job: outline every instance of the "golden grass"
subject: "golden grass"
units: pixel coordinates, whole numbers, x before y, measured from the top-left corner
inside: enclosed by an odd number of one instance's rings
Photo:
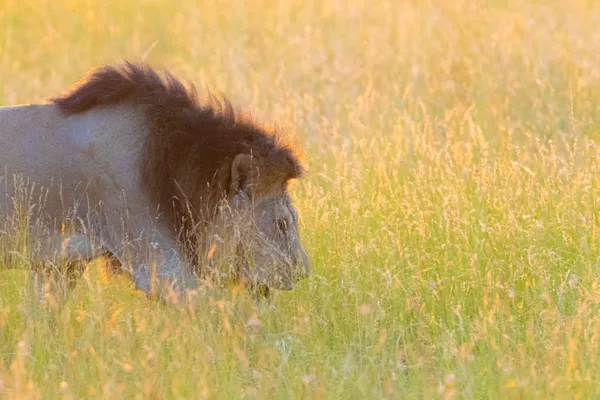
[[[228,95],[235,104],[299,134],[306,146],[310,170],[306,179],[292,186],[314,275],[292,292],[278,294],[273,308],[259,313],[244,294],[234,290],[221,295],[209,291],[197,310],[181,310],[151,302],[136,294],[126,279],[102,279],[98,268],[91,268],[64,307],[32,303],[24,288],[24,269],[0,271],[0,397],[15,398],[588,398],[599,395],[600,365],[599,163],[600,5],[593,1],[422,1],[351,0],[170,2],[154,0],[123,2],[3,0],[0,4],[0,104],[8,105],[40,101],[60,91],[100,63],[145,57],[149,62]]]

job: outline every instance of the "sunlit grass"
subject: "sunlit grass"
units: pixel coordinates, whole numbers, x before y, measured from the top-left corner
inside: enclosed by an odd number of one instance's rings
[[[143,298],[125,277],[104,276],[100,264],[91,266],[65,305],[33,302],[25,284],[26,265],[0,272],[0,398],[505,398],[587,398],[599,395],[600,361],[600,147],[598,108],[600,96],[600,5],[593,1],[500,2],[458,1],[423,2],[369,1],[210,1],[194,4],[176,1],[106,2],[5,0],[0,5],[0,104],[35,103],[61,91],[97,64],[142,57],[204,87],[225,93],[235,105],[252,110],[258,117],[298,133],[307,149],[309,169],[306,179],[293,185],[293,197],[300,213],[301,229],[314,274],[291,292],[277,294],[273,308],[259,312],[243,292],[209,290],[196,310],[174,308]],[[3,239],[5,251],[21,251],[19,238]]]

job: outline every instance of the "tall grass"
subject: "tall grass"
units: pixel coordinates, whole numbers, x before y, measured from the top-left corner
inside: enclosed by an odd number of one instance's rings
[[[293,197],[300,212],[301,230],[314,273],[292,292],[278,293],[272,308],[259,312],[243,291],[208,292],[198,309],[178,309],[147,300],[125,279],[107,276],[100,264],[90,267],[66,304],[33,302],[24,282],[28,265],[0,271],[0,398],[491,398],[587,398],[600,396],[600,163],[598,103],[600,95],[600,4],[592,0],[520,2],[514,1],[283,1],[159,1],[123,2],[1,0],[0,5],[0,103],[7,105],[40,101],[59,92],[96,64],[141,58],[225,94],[236,104],[299,135],[306,147],[310,169],[307,178],[293,185]],[[7,252],[20,243],[18,239],[3,242]]]

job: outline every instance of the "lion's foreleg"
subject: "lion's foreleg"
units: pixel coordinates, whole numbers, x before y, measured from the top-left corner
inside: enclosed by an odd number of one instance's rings
[[[176,245],[162,235],[157,233],[150,237],[144,236],[132,241],[122,242],[119,246],[109,250],[119,261],[130,274],[134,281],[137,289],[144,292],[152,297],[157,296],[169,302],[177,302],[176,298],[180,297],[188,289],[193,289],[196,285],[196,279],[192,268],[182,257]]]
[[[169,227],[165,227],[153,213],[148,211],[147,205],[151,201],[143,201],[144,197],[142,193],[130,193],[128,198],[138,199],[134,202],[130,201],[124,209],[122,201],[115,198],[105,200],[104,208],[106,225],[101,230],[105,239],[103,244],[119,261],[123,268],[130,273],[138,289],[153,297],[157,295],[168,301],[175,296],[181,296],[185,290],[195,287],[196,281],[193,270],[184,259],[174,233]]]
[[[133,277],[138,288],[151,295],[155,295],[171,303],[175,303],[179,301],[186,290],[191,289],[195,287],[195,278],[190,268],[182,259],[176,249],[172,248],[163,249],[159,247],[154,249],[156,254],[148,260],[141,260],[133,265]]]

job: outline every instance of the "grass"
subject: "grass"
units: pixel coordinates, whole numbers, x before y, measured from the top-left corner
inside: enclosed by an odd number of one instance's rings
[[[150,62],[228,95],[235,105],[252,110],[259,118],[280,124],[299,135],[306,146],[310,170],[306,179],[293,185],[293,196],[301,217],[301,231],[314,272],[292,292],[277,294],[273,308],[259,313],[242,292],[209,295],[197,310],[181,310],[145,300],[126,279],[106,277],[99,265],[90,268],[64,307],[32,303],[25,286],[26,265],[0,271],[0,398],[329,398],[333,399],[420,398],[600,398],[600,154],[598,106],[600,97],[600,4],[591,0],[549,1],[351,1],[217,0],[197,2],[147,0],[139,2],[58,0],[51,2],[3,0],[0,7],[0,105],[37,102],[65,89],[90,68],[102,63],[144,57]]]

